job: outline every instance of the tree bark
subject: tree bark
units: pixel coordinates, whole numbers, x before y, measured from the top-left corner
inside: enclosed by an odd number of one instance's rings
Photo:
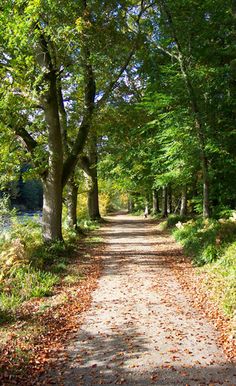
[[[99,208],[98,188],[97,174],[96,172],[96,176],[94,172],[94,174],[92,178],[92,186],[89,192],[88,193],[88,208],[89,218],[93,220],[96,220],[101,218]]]
[[[52,171],[48,173],[48,177],[43,182],[43,194],[44,192],[43,201],[43,215],[42,219],[43,227],[43,238],[45,242],[51,242],[55,240],[62,240],[61,220],[62,210],[62,195],[61,180],[57,172]]]
[[[154,189],[156,190],[153,190],[152,200],[153,202],[153,214],[157,214],[160,210],[159,205],[159,201],[158,190]]]
[[[133,212],[133,199],[131,195],[128,197],[128,212],[131,213]]]
[[[172,197],[172,189],[170,185],[169,185],[167,190],[168,204],[168,209],[169,213],[172,213],[173,212]]]
[[[90,219],[94,220],[99,219],[101,218],[99,208],[99,197],[98,186],[97,165],[98,160],[97,153],[97,137],[96,133],[94,133],[91,138],[91,140],[89,146],[89,161],[90,165],[89,165],[91,181],[92,182],[91,187],[88,193],[88,211]]]
[[[43,205],[43,238],[45,242],[51,242],[55,240],[62,240],[62,231],[61,227],[62,221],[62,182],[63,160],[63,154],[61,132],[58,107],[57,88],[57,77],[56,72],[53,66],[52,59],[50,53],[49,44],[46,40],[43,34],[40,35],[40,55],[37,57],[42,69],[47,86],[41,95],[42,104],[44,111],[48,134],[48,168],[43,174],[42,178],[44,194]]]
[[[209,196],[210,186],[209,179],[208,166],[208,162],[207,158],[206,158],[203,153],[202,157],[202,161],[203,179],[203,217],[205,218],[209,218],[210,216],[210,205]]]
[[[166,218],[168,214],[167,207],[167,186],[164,186],[162,189],[162,215],[163,219],[165,216]]]
[[[46,174],[43,178],[43,189],[44,193],[43,206],[43,237],[46,242],[49,242],[56,239],[62,240],[61,222],[62,210],[62,187],[61,180],[62,176],[63,160],[60,132],[60,127],[56,101],[52,99],[45,107],[45,115],[46,121],[49,127],[48,144],[49,153],[48,168]],[[55,98],[54,91],[53,93]]]
[[[180,216],[185,216],[187,213],[187,190],[186,185],[182,190],[181,197],[180,212]]]
[[[98,160],[97,153],[97,136],[95,132],[91,137],[90,142],[88,148],[88,156],[81,156],[79,160],[79,164],[81,167],[90,178],[91,180],[91,184],[90,188],[88,192],[88,210],[89,218],[93,220],[100,219],[101,217],[99,209],[99,193],[98,188],[97,165]]]
[[[69,227],[74,229],[77,230],[77,201],[78,191],[78,187],[75,183],[73,178],[70,178],[67,185],[67,195],[66,199],[67,209],[67,219]]]

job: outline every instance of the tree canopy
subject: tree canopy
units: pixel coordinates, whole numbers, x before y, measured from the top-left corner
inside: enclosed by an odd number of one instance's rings
[[[153,1],[143,0],[106,1],[88,0],[75,1],[23,0],[3,0],[1,5],[0,26],[0,57],[1,177],[1,190],[6,189],[10,181],[19,180],[23,165],[31,165],[27,172],[31,178],[41,179],[43,186],[43,233],[45,242],[62,238],[61,225],[63,194],[68,194],[73,183],[78,187],[84,172],[91,180],[89,204],[91,217],[99,217],[98,190],[99,181],[106,180],[110,188],[127,194],[139,208],[147,204],[155,211],[159,211],[162,202],[163,215],[175,210],[185,214],[187,210],[209,217],[225,207],[234,208],[236,203],[235,114],[235,7],[233,1],[210,0],[206,1],[168,0]],[[159,200],[159,207],[154,210],[152,199]],[[83,173],[77,171],[81,167]]]

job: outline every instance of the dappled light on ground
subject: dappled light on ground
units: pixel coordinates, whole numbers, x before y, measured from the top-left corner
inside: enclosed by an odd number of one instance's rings
[[[172,268],[175,263],[181,262],[183,258],[180,248],[167,234],[163,234],[157,230],[155,223],[125,216],[111,217],[108,223],[100,232],[105,239],[106,247],[103,253],[104,267],[98,287],[94,293],[92,305],[89,311],[82,316],[82,326],[68,348],[68,363],[62,362],[52,374],[54,380],[57,379],[65,385],[97,385],[102,384],[147,385],[151,384],[170,385],[222,384],[231,385],[236,384],[236,376],[234,366],[226,358],[222,350],[217,343],[219,335],[213,325],[206,320],[200,310],[193,307],[191,295],[185,292],[176,278]]]

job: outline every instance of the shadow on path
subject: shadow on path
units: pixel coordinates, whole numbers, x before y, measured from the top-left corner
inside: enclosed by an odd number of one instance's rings
[[[105,240],[105,249],[102,253],[104,261],[104,269],[97,289],[94,293],[92,307],[84,314],[82,326],[68,348],[69,359],[67,363],[58,363],[59,372],[53,374],[53,384],[62,384],[67,386],[112,385],[183,385],[187,386],[206,385],[236,385],[236,371],[234,366],[228,362],[222,351],[217,345],[217,332],[192,305],[190,297],[182,290],[171,269],[174,263],[180,270],[183,256],[179,246],[166,234],[159,232],[156,228],[156,223],[150,220],[143,220],[122,216],[108,218],[106,224],[99,233]]]

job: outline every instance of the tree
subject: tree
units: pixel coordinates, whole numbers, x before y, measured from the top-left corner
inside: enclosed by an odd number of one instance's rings
[[[233,107],[233,99],[229,98],[230,88],[230,73],[227,64],[229,57],[228,47],[232,47],[232,30],[233,20],[230,11],[232,2],[225,2],[222,8],[220,2],[205,1],[196,3],[187,1],[176,2],[169,0],[164,0],[159,3],[159,12],[155,16],[156,29],[154,29],[149,40],[149,62],[148,74],[153,86],[149,91],[152,96],[156,95],[156,103],[159,107],[156,111],[157,119],[160,111],[160,93],[171,96],[174,101],[171,108],[174,120],[178,120],[179,111],[184,112],[186,125],[182,123],[182,129],[175,131],[175,124],[169,120],[169,112],[164,110],[165,116],[163,120],[169,128],[170,134],[175,132],[176,136],[171,135],[172,139],[169,149],[174,148],[179,141],[179,137],[187,137],[185,126],[189,130],[191,142],[187,141],[182,150],[175,158],[180,165],[183,152],[185,152],[185,162],[181,167],[183,178],[179,174],[178,179],[183,182],[187,165],[195,165],[190,174],[198,176],[198,181],[202,180],[203,187],[202,202],[203,216],[207,218],[210,214],[210,207],[216,199],[215,191],[217,176],[223,167],[223,158],[233,163],[234,156],[227,143],[229,132],[228,124],[232,119],[229,114]],[[169,150],[166,154],[162,144],[161,149],[173,171],[173,162],[169,157]],[[173,173],[165,173],[165,179],[173,180]],[[157,64],[155,72],[150,66],[155,60]],[[183,209],[186,205],[186,197],[182,193],[183,203]],[[154,110],[150,103],[149,112]],[[229,172],[232,168],[228,168],[224,170]],[[190,163],[186,161],[188,154]],[[224,194],[223,189],[220,196]],[[199,165],[198,158],[201,162]]]
[[[43,217],[43,240],[50,242],[61,237],[62,190],[72,174],[85,145],[95,112],[106,102],[128,65],[139,43],[140,33],[140,20],[148,5],[144,1],[126,2],[113,1],[109,3],[103,2],[82,0],[77,4],[73,1],[69,1],[60,8],[56,2],[45,1],[42,5],[36,1],[26,2],[5,0],[2,7],[3,11],[0,20],[2,32],[1,49],[3,56],[1,63],[1,71],[3,86],[1,90],[2,108],[1,117],[7,127],[11,128],[18,137],[22,138],[43,182],[44,192]],[[66,114],[70,125],[62,127]],[[63,119],[62,100],[67,103]]]
[[[93,130],[90,136],[88,143],[88,147],[87,154],[82,155],[79,160],[79,164],[85,172],[90,179],[88,195],[88,212],[90,220],[97,220],[101,218],[99,208],[98,180],[97,166],[98,160],[97,147],[98,143],[97,142],[97,137],[96,130]]]

